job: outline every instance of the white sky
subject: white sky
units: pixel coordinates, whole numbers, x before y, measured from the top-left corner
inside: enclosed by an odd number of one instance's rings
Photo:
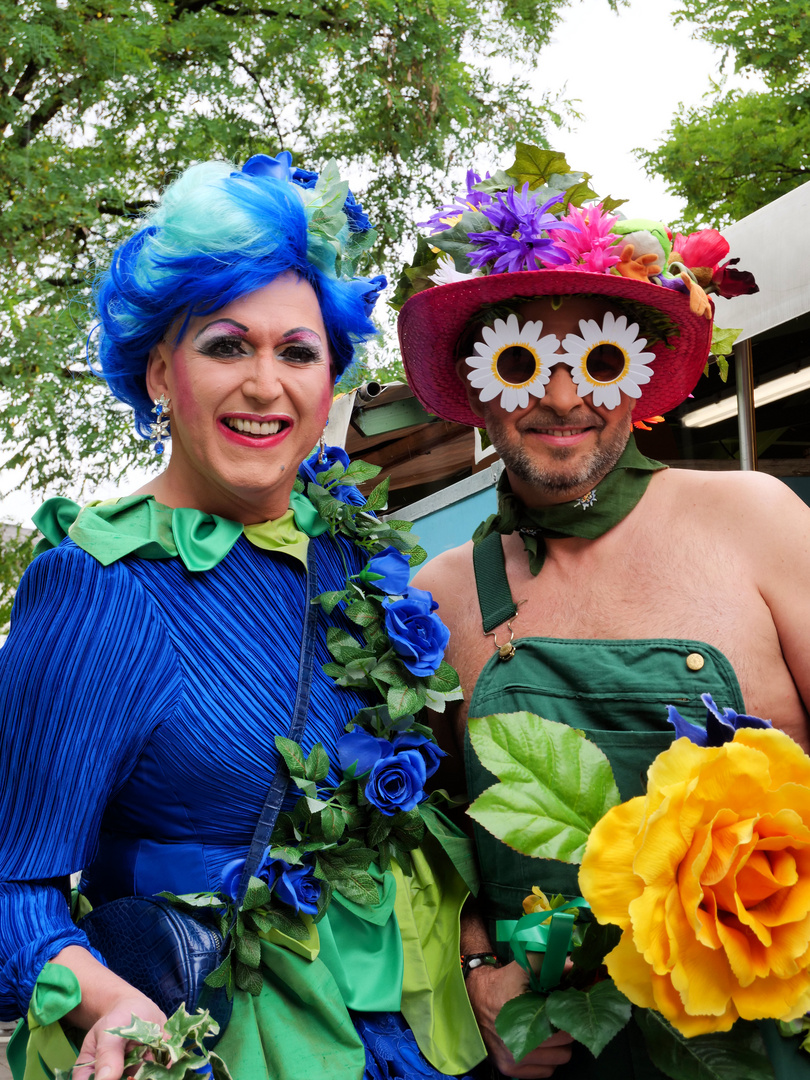
[[[652,147],[662,138],[680,104],[697,105],[719,74],[720,53],[709,45],[692,39],[688,24],[673,25],[671,14],[678,6],[670,0],[634,0],[617,15],[610,10],[606,0],[573,0],[538,69],[537,80],[539,88],[561,91],[568,99],[576,99],[583,118],[572,132],[548,132],[551,144],[565,153],[572,168],[590,171],[597,192],[630,201],[621,209],[629,216],[641,216],[670,222],[680,217],[681,203],[667,192],[663,180],[647,178],[632,152],[635,147]],[[6,494],[15,481],[10,472],[0,472],[0,520],[31,524],[29,517],[35,505],[25,493]],[[82,493],[83,499],[108,497],[116,493],[108,487]],[[132,490],[144,481],[133,476],[123,488]]]

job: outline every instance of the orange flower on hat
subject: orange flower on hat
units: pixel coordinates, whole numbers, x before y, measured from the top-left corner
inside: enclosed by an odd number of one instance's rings
[[[794,1020],[810,1008],[810,759],[786,734],[774,729],[742,729],[721,747],[701,747],[682,737],[656,759],[648,772],[648,793],[609,810],[591,831],[580,872],[580,887],[599,922],[616,924],[624,931],[618,945],[605,960],[617,987],[635,1004],[658,1010],[685,1036],[728,1030],[737,1018]]]

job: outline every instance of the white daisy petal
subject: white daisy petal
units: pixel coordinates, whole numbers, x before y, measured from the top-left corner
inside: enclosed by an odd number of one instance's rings
[[[572,378],[580,396],[593,395],[592,401],[595,407],[603,405],[610,410],[620,405],[622,391],[634,399],[641,396],[640,386],[650,381],[654,372],[652,368],[647,365],[655,359],[654,353],[643,351],[647,344],[647,339],[638,337],[639,323],[628,324],[626,315],[615,316],[610,312],[606,312],[600,325],[594,320],[579,320],[580,335],[569,333],[561,343],[566,354],[563,361],[571,367]],[[624,358],[623,369],[616,374],[614,378],[604,381],[592,376],[587,368],[590,352],[599,345],[612,345]]]
[[[531,395],[537,398],[543,397],[550,376],[549,365],[560,359],[556,354],[559,343],[556,335],[541,336],[543,325],[541,321],[531,321],[521,326],[516,314],[511,313],[506,320],[496,319],[492,327],[483,327],[481,334],[483,341],[475,343],[476,356],[466,358],[467,365],[473,369],[466,376],[471,385],[479,389],[479,400],[485,402],[500,397],[500,406],[506,411],[528,407]],[[499,367],[499,361],[505,350],[522,348],[533,357],[535,369],[531,370],[531,358],[527,356],[530,375],[522,382],[512,382]]]

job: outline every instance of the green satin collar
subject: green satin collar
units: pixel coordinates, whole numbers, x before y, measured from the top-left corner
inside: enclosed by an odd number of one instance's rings
[[[132,554],[147,559],[179,558],[190,571],[207,571],[222,561],[242,534],[255,546],[265,550],[285,553],[306,564],[308,540],[328,530],[328,525],[303,493],[292,492],[290,499],[290,509],[278,519],[254,525],[246,525],[190,508],[171,508],[157,502],[152,495],[135,495],[82,507],[68,498],[58,497],[47,500],[32,518],[44,538],[35,546],[35,555],[56,546],[67,536],[105,566]]]

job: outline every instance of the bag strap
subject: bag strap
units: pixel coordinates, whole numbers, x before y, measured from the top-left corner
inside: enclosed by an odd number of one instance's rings
[[[513,617],[518,611],[512,596],[506,572],[501,536],[499,532],[491,532],[473,547],[473,564],[484,633],[489,633],[502,623]]]
[[[295,704],[287,737],[298,743],[305,729],[310,695],[315,647],[315,640],[320,608],[314,601],[317,591],[317,561],[315,552],[317,540],[313,537],[309,543],[307,557],[306,606],[303,627]],[[255,830],[239,883],[236,899],[236,910],[242,907],[251,877],[258,869],[269,842],[289,784],[289,777],[278,761],[266,799]]]

